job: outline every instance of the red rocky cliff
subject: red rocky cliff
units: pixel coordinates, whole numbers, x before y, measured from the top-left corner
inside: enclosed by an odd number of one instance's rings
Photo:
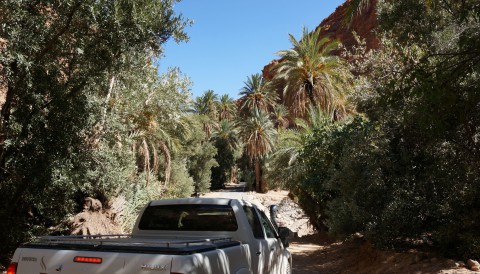
[[[339,40],[347,49],[351,49],[357,43],[352,33],[355,32],[366,41],[367,48],[372,49],[378,48],[379,44],[379,41],[375,35],[374,30],[377,25],[377,18],[375,8],[377,0],[372,0],[367,10],[363,11],[353,19],[350,25],[347,25],[344,20],[347,7],[350,4],[351,0],[347,0],[343,4],[336,8],[335,12],[322,21],[320,25],[316,28],[321,28],[321,37],[329,36],[333,39]],[[270,64],[266,65],[262,71],[264,78],[271,80],[274,75],[271,68],[281,60],[273,60]]]

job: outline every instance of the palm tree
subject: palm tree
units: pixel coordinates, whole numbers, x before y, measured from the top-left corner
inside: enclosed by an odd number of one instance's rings
[[[225,120],[230,120],[234,117],[235,111],[235,107],[234,100],[226,94],[225,94],[220,97],[220,101],[218,103],[218,116],[220,121]]]
[[[242,119],[239,123],[240,136],[244,143],[247,155],[249,156],[250,162],[255,164],[255,172],[256,192],[266,192],[266,184],[261,182],[261,168],[260,163],[263,157],[272,152],[274,144],[274,138],[276,137],[277,133],[272,122],[269,118],[268,114],[256,108],[247,119]]]
[[[278,97],[276,93],[272,91],[268,82],[264,79],[262,75],[257,73],[247,77],[247,81],[243,83],[246,85],[242,88],[240,93],[241,97],[239,100],[239,109],[242,114],[247,115],[256,109],[265,112],[269,111],[276,103]]]
[[[213,138],[216,139],[220,139],[224,141],[227,145],[228,149],[232,150],[232,151],[236,149],[238,145],[238,131],[234,123],[227,120],[223,120],[219,122],[219,125],[215,132],[214,131]]]
[[[275,128],[280,129],[287,129],[290,123],[288,117],[288,110],[285,106],[281,104],[276,104],[278,105],[275,105],[271,114],[275,122]]]
[[[274,182],[278,186],[289,189],[295,188],[300,179],[300,177],[304,172],[305,168],[302,161],[299,159],[301,150],[304,144],[304,134],[296,128],[291,128],[280,133],[277,147],[271,156],[268,160],[267,180]]]
[[[302,149],[305,145],[305,136],[311,135],[315,130],[323,127],[332,125],[333,121],[331,115],[325,113],[318,107],[310,106],[307,112],[306,118],[302,119],[300,118],[295,121],[297,127],[281,132],[278,144],[276,149],[269,159],[269,169],[267,173],[267,177],[269,181],[274,181],[282,187],[286,187],[290,189],[298,187],[298,182],[302,179],[300,178],[305,172],[305,167],[304,163],[300,158]]]
[[[206,90],[202,96],[196,98],[194,105],[194,111],[200,116],[200,120],[202,121],[205,133],[208,140],[211,136],[213,131],[217,126],[218,116],[217,118],[218,111],[217,113],[218,103],[218,95],[212,90]]]
[[[157,118],[148,111],[143,111],[135,120],[137,127],[129,132],[129,138],[133,139],[132,149],[137,158],[137,170],[141,172],[146,172],[147,184],[148,187],[150,173],[157,174],[160,166],[159,159],[159,152],[163,155],[164,165],[164,186],[168,185],[171,175],[171,152],[179,145],[181,137],[188,136],[188,129],[189,127],[187,119],[183,117],[177,121],[175,125],[167,124],[169,123],[159,124],[154,120]]]
[[[213,90],[208,90],[204,92],[202,96],[196,98],[194,105],[194,109],[196,113],[202,115],[206,115],[212,118],[216,118],[217,114],[218,96]]]
[[[284,84],[283,93],[284,103],[289,109],[291,113],[294,117],[304,117],[310,104],[319,105],[324,111],[329,112],[336,110],[344,114],[346,104],[345,93],[351,86],[351,82],[352,76],[345,61],[339,57],[332,54],[334,50],[338,49],[339,43],[327,37],[320,38],[320,28],[309,34],[308,28],[304,28],[302,40],[298,41],[290,34],[290,41],[293,47],[292,49],[280,51],[277,54],[281,57],[281,61],[274,68],[276,72],[275,80]]]
[[[317,106],[310,105],[305,118],[295,119],[295,123],[298,129],[300,129],[302,134],[311,134],[314,130],[330,124],[334,121],[334,112],[327,113]]]
[[[166,185],[169,183],[171,171],[171,154],[167,144],[162,138],[153,133],[140,130],[134,130],[130,132],[129,137],[134,141],[132,145],[132,151],[136,154],[137,158],[137,171],[146,173],[146,187],[148,186],[151,173],[155,174],[158,173],[159,167],[159,157],[157,149],[160,149],[164,156],[165,166],[165,179],[164,184]]]

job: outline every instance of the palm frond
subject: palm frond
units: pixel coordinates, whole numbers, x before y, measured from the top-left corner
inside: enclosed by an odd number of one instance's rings
[[[222,120],[231,120],[235,114],[235,107],[234,100],[228,95],[226,94],[221,96],[220,100],[218,103],[219,119]]]
[[[319,104],[326,112],[330,112],[333,108],[342,102],[345,103],[344,96],[345,91],[349,89],[350,81],[352,77],[347,65],[344,60],[332,53],[339,48],[339,41],[333,41],[328,37],[321,37],[321,28],[317,28],[314,32],[310,33],[307,28],[303,28],[303,38],[299,42],[290,35],[293,48],[289,50],[279,51],[278,53],[282,60],[274,68],[276,74],[274,80],[276,82],[284,83],[283,92],[283,102],[289,109],[291,114],[295,117],[305,117],[309,105],[315,105]]]
[[[269,118],[269,115],[264,112],[255,109],[247,119],[242,119],[239,123],[240,135],[245,145],[247,153],[251,161],[255,159],[259,159],[272,151],[274,146],[274,141],[277,134],[274,128],[273,124]]]
[[[225,141],[229,149],[234,150],[238,147],[239,143],[238,137],[238,131],[235,123],[227,120],[222,120],[219,124],[218,128],[216,130],[213,135],[213,138],[218,139]]]
[[[349,26],[353,20],[356,16],[361,14],[369,8],[372,2],[372,0],[351,0],[351,1],[346,8],[343,20],[344,24]]]
[[[239,108],[241,112],[245,115],[257,109],[265,112],[270,110],[275,104],[278,99],[278,95],[272,90],[271,83],[266,81],[261,74],[257,73],[247,77],[247,81],[243,83],[245,84],[240,93],[242,96],[239,100],[240,104]]]

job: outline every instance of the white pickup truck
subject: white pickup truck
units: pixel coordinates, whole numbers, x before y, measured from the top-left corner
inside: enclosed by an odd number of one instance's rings
[[[16,251],[6,274],[52,274],[56,273],[79,274],[140,274],[167,273],[171,274],[190,273],[211,273],[215,274],[226,273],[236,274],[257,273],[291,273],[292,261],[286,240],[289,230],[283,227],[278,228],[273,217],[273,224],[262,210],[250,203],[234,199],[212,198],[192,198],[188,199],[171,199],[150,201],[143,209],[137,220],[131,235],[45,236],[20,246]]]

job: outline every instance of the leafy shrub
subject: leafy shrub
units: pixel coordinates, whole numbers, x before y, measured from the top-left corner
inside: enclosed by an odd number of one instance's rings
[[[333,233],[345,237],[358,231],[377,244],[388,247],[402,247],[420,244],[436,247],[449,255],[464,258],[480,256],[479,233],[480,192],[478,186],[479,179],[480,145],[478,141],[480,124],[480,76],[479,56],[472,53],[478,52],[479,24],[470,24],[480,19],[479,6],[476,1],[452,2],[448,12],[440,5],[426,6],[424,1],[410,0],[393,2],[379,2],[380,27],[385,31],[381,49],[360,58],[359,89],[355,99],[365,117],[317,128],[307,139],[300,158],[305,164],[305,174],[294,187],[308,199],[300,199],[310,216]],[[412,22],[421,26],[411,33]]]
[[[230,176],[232,168],[234,167],[235,163],[234,155],[235,151],[232,150],[226,140],[218,138],[213,140],[213,143],[218,153],[215,155],[215,159],[218,165],[212,168],[211,182],[211,189],[219,189],[224,188],[226,183],[230,180]]]

